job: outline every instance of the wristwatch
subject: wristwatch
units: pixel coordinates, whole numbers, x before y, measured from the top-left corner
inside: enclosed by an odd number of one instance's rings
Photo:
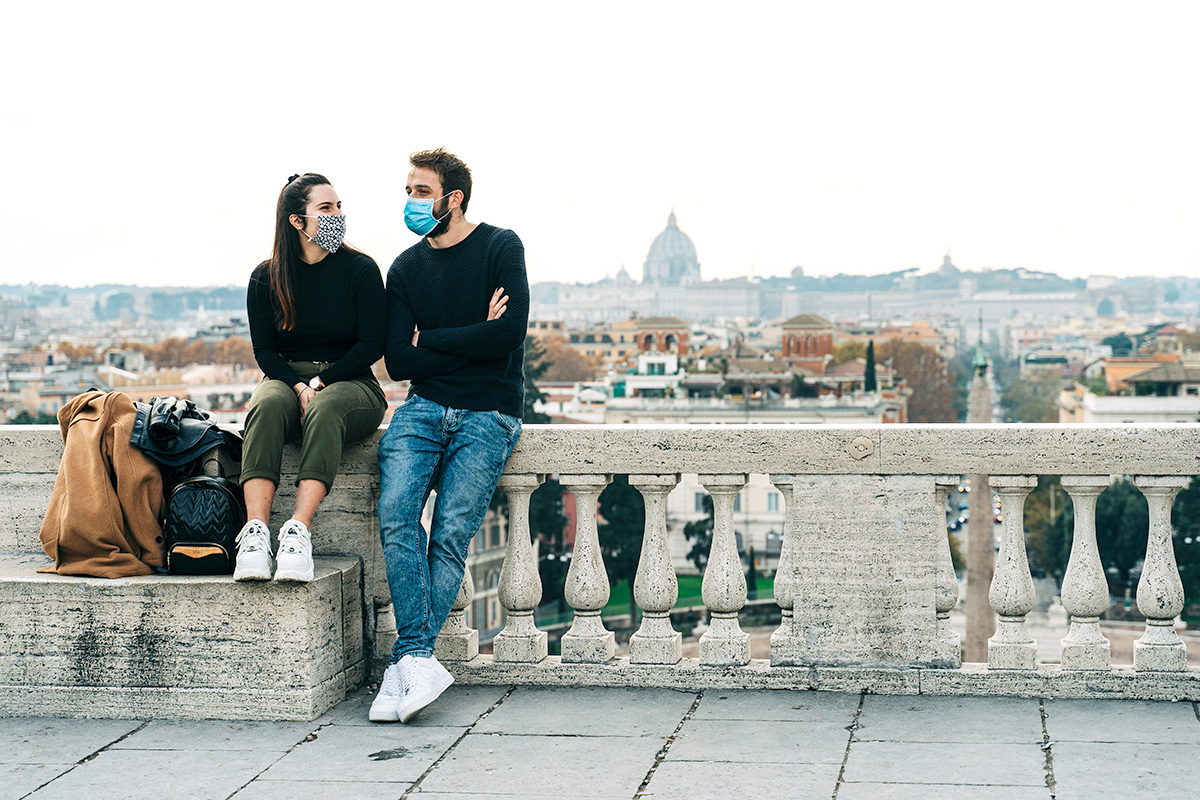
[[[309,388],[311,388],[315,391],[319,391],[325,387],[319,376],[314,376],[308,383]]]

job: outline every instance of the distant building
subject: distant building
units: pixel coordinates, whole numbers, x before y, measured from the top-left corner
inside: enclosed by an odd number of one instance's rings
[[[667,227],[653,240],[644,265],[643,283],[661,286],[683,285],[700,282],[700,268],[695,248],[690,238],[678,227],[676,217],[672,209],[668,218]]]

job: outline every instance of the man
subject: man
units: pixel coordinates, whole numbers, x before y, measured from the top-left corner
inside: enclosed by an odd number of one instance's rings
[[[514,232],[465,219],[472,186],[470,170],[460,159],[442,149],[413,153],[407,183],[406,226],[424,238],[396,258],[385,281],[389,315],[385,359],[391,379],[411,381],[408,400],[396,411],[380,442],[381,490],[377,512],[398,637],[380,689],[368,715],[373,722],[406,721],[440,695],[454,680],[433,655],[436,638],[460,589],[469,542],[482,523],[499,477],[520,433],[524,394],[523,353],[529,298],[522,243]],[[427,542],[421,519],[423,506],[434,488],[437,495]]]

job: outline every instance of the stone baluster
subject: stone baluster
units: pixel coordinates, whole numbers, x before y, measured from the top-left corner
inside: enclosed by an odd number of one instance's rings
[[[544,476],[535,474],[513,474],[501,476],[499,483],[508,498],[508,534],[505,558],[501,569],[498,595],[507,615],[506,627],[494,638],[493,647],[494,660],[498,662],[537,663],[547,656],[547,633],[538,630],[534,621],[534,612],[541,598],[541,586],[537,561],[529,526],[529,508],[530,496],[544,480]]]
[[[990,669],[1035,669],[1037,662],[1037,647],[1026,627],[1026,615],[1034,608],[1035,592],[1027,559],[1023,524],[1025,499],[1038,482],[1036,476],[992,476],[990,486],[999,496],[1004,510],[1001,543],[989,596],[990,604],[999,616],[996,633],[988,641],[988,664]],[[983,520],[972,520],[972,524],[982,524],[990,528],[992,522],[990,517]]]
[[[573,553],[565,584],[565,599],[575,613],[571,628],[561,639],[562,662],[603,663],[612,659],[615,652],[615,635],[604,628],[600,614],[610,597],[610,588],[599,545],[596,520],[597,501],[600,494],[611,480],[611,475],[599,474],[582,475],[560,475],[560,483],[571,491],[575,499],[577,523]]]
[[[641,492],[645,505],[645,526],[642,548],[633,588],[635,602],[642,609],[643,617],[639,629],[630,637],[630,664],[674,664],[680,662],[682,655],[681,634],[673,629],[670,619],[670,612],[678,598],[678,584],[668,548],[666,520],[667,495],[679,482],[679,474],[660,475],[629,475],[629,483]]]
[[[1174,629],[1174,621],[1183,609],[1184,593],[1173,550],[1171,518],[1171,508],[1175,495],[1190,482],[1188,477],[1159,477],[1137,476],[1133,482],[1147,499],[1149,508],[1149,528],[1147,552],[1137,590],[1137,607],[1147,620],[1145,634],[1134,644],[1134,666],[1136,671],[1187,671],[1186,647]]]
[[[784,520],[780,553],[774,583],[774,597],[781,610],[781,625],[773,632],[770,641],[772,663],[777,665],[783,660],[791,663],[789,659],[798,643],[794,622],[793,609],[800,588],[795,568],[796,530],[795,519],[798,513],[794,497],[794,486],[795,476],[786,474],[772,474],[769,479],[784,497]]]
[[[961,664],[961,648],[960,635],[951,627],[950,614],[958,602],[959,587],[954,570],[946,522],[946,508],[950,492],[959,485],[960,477],[951,475],[934,477],[934,503],[933,526],[936,544],[935,565],[936,569],[935,588],[936,631],[934,646],[934,663],[939,667],[959,668]]]
[[[702,597],[710,613],[710,627],[699,639],[699,661],[701,665],[718,666],[746,665],[750,659],[749,636],[739,627],[738,614],[747,600],[747,584],[737,549],[733,521],[734,498],[745,485],[749,476],[745,474],[722,474],[718,475],[699,475],[698,479],[712,497],[714,506],[714,526],[710,551],[702,583]]]
[[[1071,498],[1074,510],[1074,527],[1071,551],[1061,590],[1062,603],[1070,618],[1068,635],[1062,639],[1061,668],[1065,670],[1110,670],[1110,642],[1100,633],[1099,616],[1109,608],[1109,590],[1096,542],[1095,511],[1098,497],[1110,483],[1109,476],[1062,476],[1061,484]]]
[[[473,580],[469,566],[467,566],[457,595],[447,619],[438,635],[435,645],[435,655],[439,660],[454,661],[468,661],[476,657],[479,651],[478,638],[478,630],[466,626],[465,619],[465,611],[473,599]]]

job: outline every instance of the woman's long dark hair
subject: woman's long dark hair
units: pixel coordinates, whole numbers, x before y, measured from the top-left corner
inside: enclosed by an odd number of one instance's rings
[[[292,330],[297,322],[297,311],[295,297],[296,272],[301,261],[302,248],[299,238],[300,234],[289,221],[292,214],[303,216],[306,212],[312,186],[331,185],[329,179],[313,172],[291,178],[280,193],[277,203],[274,241],[272,255],[268,262],[269,281],[277,325],[284,330]],[[354,254],[361,253],[344,242],[339,249]]]

